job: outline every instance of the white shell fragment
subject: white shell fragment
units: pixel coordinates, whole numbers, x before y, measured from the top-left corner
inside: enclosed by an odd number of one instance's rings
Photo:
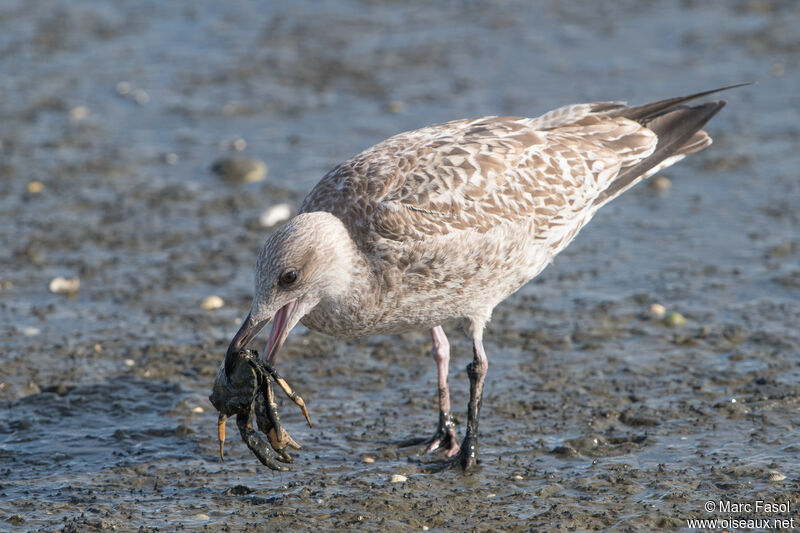
[[[247,146],[247,142],[244,139],[240,138],[236,138],[231,144],[231,146],[235,151],[240,152],[245,150]]]
[[[660,317],[664,316],[666,312],[666,307],[661,304],[657,303],[653,303],[650,308],[650,314],[655,317]]]
[[[131,92],[132,88],[130,83],[126,81],[121,81],[116,84],[115,89],[117,94],[121,96],[127,95]]]
[[[80,279],[76,276],[71,278],[56,277],[52,279],[49,285],[49,290],[54,293],[59,294],[68,294],[75,293],[79,290],[80,284]]]
[[[147,104],[150,100],[149,94],[143,89],[134,89],[131,93],[134,101],[139,105],[143,105]]]
[[[390,480],[391,483],[402,483],[407,481],[409,479],[405,476],[400,474],[393,474]]]
[[[82,106],[77,106],[73,108],[69,111],[69,119],[74,122],[78,122],[83,120],[87,118],[89,114],[89,110],[88,107],[80,105]]]
[[[291,217],[291,207],[287,203],[282,203],[273,206],[264,211],[259,218],[260,225],[264,227],[271,227],[286,221]]]
[[[214,295],[206,297],[202,302],[200,307],[204,310],[214,310],[222,308],[224,305],[224,301],[221,297]]]

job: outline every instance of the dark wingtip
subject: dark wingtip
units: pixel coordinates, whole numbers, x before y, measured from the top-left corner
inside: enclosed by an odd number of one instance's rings
[[[755,84],[756,82],[746,82],[696,93],[686,96],[676,97],[640,105],[622,108],[609,113],[609,116],[621,116],[632,120],[636,120],[641,123],[657,116],[668,112],[687,102],[720,92]],[[723,102],[723,107],[725,102],[721,100],[717,102]]]
[[[707,94],[711,94],[737,88],[758,84],[758,81],[753,81],[751,82],[744,82],[731,85],[708,91],[704,93],[699,93],[695,96],[703,96]]]

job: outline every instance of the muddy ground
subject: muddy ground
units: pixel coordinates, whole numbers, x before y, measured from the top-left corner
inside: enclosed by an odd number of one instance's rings
[[[458,2],[411,4],[387,1],[295,2],[139,2],[7,0],[0,5],[0,421],[0,531],[236,531],[369,530],[632,531],[684,529],[688,518],[800,519],[800,411],[800,95],[800,4],[791,1],[671,2]],[[669,170],[666,191],[643,184],[605,208],[548,270],[497,309],[485,337],[490,366],[482,414],[482,467],[470,473],[421,474],[416,454],[393,443],[432,432],[436,422],[436,379],[426,332],[344,342],[296,328],[281,355],[280,368],[310,404],[312,430],[289,402],[280,408],[287,427],[303,445],[291,473],[272,473],[259,465],[234,433],[223,465],[217,457],[215,414],[206,397],[226,347],[249,306],[255,253],[268,231],[257,222],[264,209],[284,201],[296,207],[310,187],[334,164],[396,132],[455,118],[493,114],[534,115],[564,103],[610,99],[640,102],[744,81],[760,84],[727,93],[729,105],[709,126],[715,145]],[[258,158],[270,167],[265,181],[230,183],[208,171],[216,160],[233,155]],[[463,429],[470,347],[456,324],[446,326],[453,344],[452,389]],[[80,278],[77,294],[53,294],[47,286],[55,276]],[[665,320],[650,313],[654,303],[686,319]],[[225,299],[221,309],[203,310],[200,303],[211,294]],[[789,504],[787,510],[756,511],[755,501]],[[732,512],[723,502],[752,505]]]

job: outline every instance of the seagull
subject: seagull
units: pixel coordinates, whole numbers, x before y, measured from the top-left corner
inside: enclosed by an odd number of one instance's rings
[[[577,104],[558,108],[535,118],[496,116],[457,120],[395,135],[330,170],[305,198],[298,213],[269,236],[258,254],[255,271],[255,290],[249,314],[230,343],[223,368],[231,376],[238,354],[270,321],[273,325],[262,357],[271,366],[291,329],[299,322],[312,330],[343,339],[430,329],[433,358],[437,364],[439,416],[436,432],[424,442],[426,452],[443,454],[442,467],[472,468],[479,460],[478,425],[488,360],[483,343],[483,331],[496,306],[540,273],[603,206],[638,183],[691,154],[709,146],[712,140],[702,127],[726,105],[722,100],[688,106],[688,102],[738,85],[636,106],[614,101]],[[441,324],[458,318],[467,322],[474,357],[467,367],[470,389],[465,437],[460,444],[451,408],[448,378],[450,345]]]

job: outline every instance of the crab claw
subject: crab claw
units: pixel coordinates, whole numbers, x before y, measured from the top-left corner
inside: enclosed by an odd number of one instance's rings
[[[288,471],[289,467],[282,464],[288,462],[282,456],[278,455],[252,426],[250,423],[250,412],[237,414],[236,421],[242,438],[245,443],[262,464],[273,470],[282,471]]]
[[[302,398],[295,394],[283,378],[269,365],[259,360],[257,351],[243,350],[237,352],[227,373],[224,364],[219,369],[210,398],[213,405],[220,413],[217,426],[221,458],[224,462],[225,421],[227,417],[235,415],[238,427],[243,440],[249,448],[264,465],[274,470],[288,470],[284,463],[294,462],[287,450],[292,449],[298,450],[300,446],[281,426],[275,401],[272,380],[276,380],[281,388],[299,406],[308,421],[308,413]],[[267,436],[267,440],[253,428],[251,421],[254,410],[258,428]]]

